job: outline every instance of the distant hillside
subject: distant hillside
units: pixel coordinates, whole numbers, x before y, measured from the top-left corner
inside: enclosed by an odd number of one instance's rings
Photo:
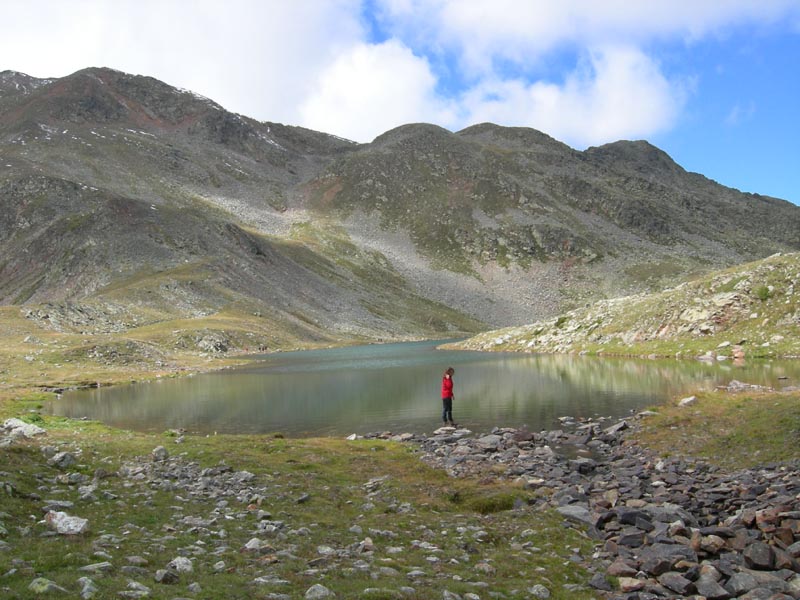
[[[486,332],[449,347],[478,350],[560,353],[648,354],[693,358],[697,357],[720,360],[750,357],[800,357],[800,253],[778,255],[711,274],[662,292],[600,301],[593,305],[528,325]]]
[[[228,112],[213,101],[150,78],[94,67],[60,79],[37,79],[11,71],[0,72],[0,304],[23,305],[79,331],[123,331],[179,319],[203,319],[230,312],[258,327],[265,345],[283,346],[287,341],[447,336],[493,326],[525,323],[594,301],[676,284],[690,276],[800,247],[800,208],[782,200],[737,192],[684,170],[647,142],[620,142],[579,152],[535,130],[482,124],[454,133],[428,124],[407,125],[385,133],[368,145],[301,128],[262,122]]]
[[[477,331],[479,322],[412,293],[388,266],[370,253],[349,247],[347,257],[318,255],[296,237],[296,227],[281,217],[291,186],[319,169],[319,163],[354,146],[351,142],[299,128],[259,123],[227,112],[212,102],[154,80],[101,69],[90,69],[60,80],[37,84],[24,77],[24,92],[7,73],[0,79],[4,87],[0,100],[0,206],[0,304],[47,305],[50,321],[88,331],[123,330],[175,319],[201,319],[224,310],[255,319],[260,330],[269,322],[273,333],[262,337],[262,345],[270,347],[305,341],[441,335],[442,331]],[[283,232],[280,237],[266,235],[275,227]],[[328,236],[320,230],[316,243]]]
[[[482,124],[454,134],[429,124],[403,126],[334,159],[321,174],[303,186],[306,202],[318,213],[341,215],[353,239],[387,253],[402,272],[424,292],[450,305],[472,306],[475,314],[500,316],[491,322],[511,324],[548,316],[602,297],[611,297],[673,285],[693,275],[786,250],[800,249],[800,212],[796,206],[782,200],[737,192],[684,170],[661,151],[646,142],[619,142],[580,153],[535,130]],[[401,254],[394,253],[385,240],[406,241],[405,254],[416,253],[424,259],[403,270]],[[487,300],[473,292],[472,277],[498,293]],[[421,261],[435,270],[418,268]]]

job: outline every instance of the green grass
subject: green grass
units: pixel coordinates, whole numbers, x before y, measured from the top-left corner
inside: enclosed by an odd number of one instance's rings
[[[684,408],[673,404],[657,408],[658,414],[645,420],[640,438],[645,445],[664,455],[679,453],[683,455],[700,457],[722,466],[732,468],[750,467],[768,463],[800,459],[800,393],[718,393],[697,394],[698,402]]]

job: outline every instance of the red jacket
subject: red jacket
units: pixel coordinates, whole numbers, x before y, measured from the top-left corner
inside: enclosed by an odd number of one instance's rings
[[[451,398],[453,395],[453,382],[452,377],[444,376],[442,382],[442,389],[441,394],[442,398]]]

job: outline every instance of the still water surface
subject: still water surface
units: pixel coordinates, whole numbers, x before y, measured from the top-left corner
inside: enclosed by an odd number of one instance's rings
[[[70,392],[52,405],[54,414],[77,418],[86,417],[127,429],[153,431],[181,428],[200,433],[282,433],[292,436],[341,435],[379,431],[428,432],[439,425],[441,409],[440,390],[441,375],[449,365],[455,368],[454,420],[480,433],[496,426],[527,427],[534,431],[556,427],[558,416],[591,417],[600,416],[619,417],[685,392],[728,384],[732,379],[775,386],[797,385],[800,380],[800,361],[754,363],[738,367],[729,363],[707,364],[690,360],[681,361],[443,351],[435,350],[436,341],[284,353],[262,356],[245,368],[148,383]]]

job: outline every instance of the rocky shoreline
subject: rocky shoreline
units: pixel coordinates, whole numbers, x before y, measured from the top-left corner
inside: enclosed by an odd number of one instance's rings
[[[630,434],[649,413],[645,412],[610,426],[602,422],[577,422],[564,418],[562,430],[535,432],[497,427],[490,434],[476,436],[466,429],[440,428],[432,436],[377,434],[369,435],[419,445],[423,461],[456,477],[506,478],[537,494],[533,509],[553,508],[597,541],[596,553],[584,564],[594,575],[590,584],[604,597],[619,600],[645,600],[665,598],[784,600],[800,599],[800,462],[727,472],[700,460],[658,457],[632,440]],[[616,577],[620,588],[613,591],[608,579]]]

